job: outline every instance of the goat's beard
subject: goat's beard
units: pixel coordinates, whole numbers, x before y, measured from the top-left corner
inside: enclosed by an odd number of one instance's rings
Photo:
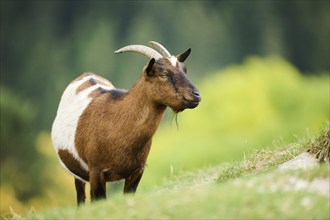
[[[178,122],[178,114],[182,111],[177,111],[173,110],[172,113],[172,120],[175,119],[175,122],[178,130],[179,127]]]

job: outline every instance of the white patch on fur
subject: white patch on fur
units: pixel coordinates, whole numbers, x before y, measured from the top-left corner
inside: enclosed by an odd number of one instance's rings
[[[81,80],[72,82],[65,90],[61,98],[56,117],[53,124],[52,129],[52,140],[55,150],[58,151],[59,149],[68,150],[72,155],[80,164],[82,168],[88,171],[88,166],[79,156],[75,147],[75,136],[78,123],[80,117],[83,112],[92,100],[92,98],[88,96],[91,92],[100,87],[107,90],[115,89],[113,85],[108,81],[104,80],[93,74],[84,76]],[[107,86],[97,84],[90,87],[77,93],[76,91],[78,87],[92,78],[101,81],[107,84]],[[78,177],[71,172],[66,167],[61,160],[60,162],[65,168],[67,170],[75,176]]]
[[[177,62],[177,58],[174,56],[170,56],[172,57],[167,58],[171,63],[173,66],[176,66]]]

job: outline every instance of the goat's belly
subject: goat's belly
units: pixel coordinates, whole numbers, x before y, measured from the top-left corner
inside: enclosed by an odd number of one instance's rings
[[[53,123],[51,136],[54,147],[58,154],[61,160],[61,164],[74,175],[80,177],[77,173],[88,173],[88,166],[84,160],[79,156],[75,146],[75,139],[78,122],[80,117],[92,100],[91,93],[100,87],[106,89],[115,89],[110,82],[93,74],[84,74],[70,84],[65,90],[62,96],[54,123]],[[78,170],[78,164],[82,171]],[[102,80],[102,84],[95,82],[99,82]],[[69,157],[63,155],[70,155]],[[62,152],[62,157],[60,152]],[[81,177],[82,179],[86,178]]]

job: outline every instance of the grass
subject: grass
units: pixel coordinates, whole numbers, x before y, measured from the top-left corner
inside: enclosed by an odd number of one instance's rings
[[[116,194],[104,201],[99,201],[92,204],[88,203],[78,208],[73,204],[69,207],[56,208],[41,212],[35,210],[25,217],[17,215],[11,217],[27,219],[159,219],[282,219],[330,219],[329,188],[330,169],[328,161],[319,166],[306,170],[295,170],[279,171],[276,166],[294,157],[304,151],[314,149],[316,145],[319,151],[312,151],[317,154],[324,149],[329,149],[329,125],[315,138],[311,138],[307,140],[301,139],[295,143],[287,145],[274,145],[266,149],[256,151],[242,161],[218,166],[214,166],[192,172],[186,172],[168,178],[162,186],[148,191],[137,192],[136,196]]]
[[[296,181],[306,181],[310,183],[317,178],[309,173],[318,173],[318,178],[328,178],[329,169],[325,165],[309,171],[307,175],[299,171],[280,173],[271,173],[267,172],[259,175],[241,178],[219,184],[213,184],[201,186],[189,187],[189,181],[178,186],[173,189],[162,190],[158,192],[140,193],[135,196],[125,196],[117,195],[105,201],[101,201],[93,204],[89,204],[79,208],[71,207],[56,209],[41,213],[34,213],[26,218],[31,219],[75,219],[79,218],[86,219],[102,219],[106,218],[121,219],[129,219],[133,218],[144,219],[171,219],[176,218],[180,219],[184,218],[189,219],[250,218],[254,219],[295,218],[310,218],[325,219],[329,217],[328,212],[329,203],[328,196],[320,195],[312,190],[302,189],[296,189],[294,183],[284,188],[280,185],[285,185],[291,181],[292,176],[298,176]]]
[[[315,155],[317,159],[318,159],[320,163],[326,162],[330,162],[330,128],[327,128],[316,140],[312,140],[308,145],[307,147],[308,149],[307,151]]]

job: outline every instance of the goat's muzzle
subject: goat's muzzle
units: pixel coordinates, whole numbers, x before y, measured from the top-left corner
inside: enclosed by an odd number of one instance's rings
[[[195,89],[191,91],[188,95],[183,97],[184,101],[186,105],[186,108],[188,108],[192,109],[198,106],[201,100],[201,96],[198,90],[196,89]]]

